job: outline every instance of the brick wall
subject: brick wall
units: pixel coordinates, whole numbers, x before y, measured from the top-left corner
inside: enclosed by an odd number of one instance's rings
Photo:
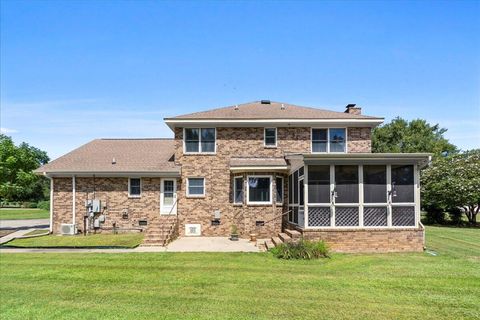
[[[359,229],[313,230],[303,230],[303,237],[308,240],[324,240],[334,252],[339,252],[353,253],[366,252],[419,252],[423,251],[424,241],[424,229],[405,229]]]
[[[371,128],[348,128],[347,133],[347,149],[348,153],[371,153]]]
[[[78,229],[83,229],[83,217],[86,211],[85,204],[85,200],[90,199],[100,199],[103,205],[108,206],[104,212],[106,216],[106,222],[102,224],[102,228],[108,230],[112,228],[115,221],[116,226],[120,228],[133,230],[139,228],[138,220],[150,220],[154,217],[159,215],[160,209],[160,178],[142,178],[142,193],[140,198],[132,198],[128,196],[128,178],[80,178],[76,177],[76,221]],[[54,233],[60,233],[60,224],[65,223],[72,223],[73,212],[72,207],[73,196],[72,191],[72,178],[54,178],[53,222],[53,227]],[[122,214],[125,209],[128,210],[128,219],[123,219]]]

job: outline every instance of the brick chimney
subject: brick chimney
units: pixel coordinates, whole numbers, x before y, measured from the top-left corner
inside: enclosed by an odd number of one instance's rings
[[[357,115],[361,115],[361,107],[357,107],[356,104],[348,104],[346,107],[345,113],[347,113]]]

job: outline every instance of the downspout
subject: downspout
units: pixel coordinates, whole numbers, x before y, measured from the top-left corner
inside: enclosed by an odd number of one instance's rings
[[[72,224],[75,225],[76,223],[76,178],[74,174],[72,177],[72,220],[73,218]]]
[[[53,214],[54,196],[54,182],[52,177],[48,176],[46,172],[44,172],[43,175],[50,180],[50,206],[49,210],[50,216],[50,220],[49,233],[53,233]]]

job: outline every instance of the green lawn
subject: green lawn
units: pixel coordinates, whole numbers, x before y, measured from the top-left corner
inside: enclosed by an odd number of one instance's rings
[[[24,235],[24,236],[28,236],[44,234],[48,234],[49,232],[49,230],[47,229],[36,229],[34,230],[33,230],[25,234]]]
[[[45,248],[54,247],[110,247],[133,248],[139,245],[143,239],[143,233],[126,233],[124,234],[100,234],[84,236],[83,235],[71,236],[66,236],[50,235],[38,237],[18,239],[9,242],[4,246],[26,247],[24,248],[41,247]]]
[[[48,219],[50,216],[49,211],[40,209],[25,209],[27,208],[12,209],[0,208],[0,220],[10,220],[33,219]]]
[[[201,253],[55,254],[1,254],[0,290],[1,294],[0,318],[7,319],[249,319],[480,319],[480,230],[429,227],[427,231],[427,246],[438,253],[436,257],[427,253],[400,254],[334,255],[331,259],[312,261],[290,261],[278,260],[268,253]]]

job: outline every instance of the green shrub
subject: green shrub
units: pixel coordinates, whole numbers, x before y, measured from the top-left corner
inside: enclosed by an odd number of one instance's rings
[[[21,207],[24,208],[37,208],[37,203],[35,202],[22,202]]]
[[[322,241],[308,241],[303,239],[298,242],[291,242],[283,243],[270,250],[275,257],[282,259],[304,259],[306,260],[322,258],[329,258],[329,250],[327,245]]]
[[[49,209],[50,211],[50,201],[39,201],[37,205],[37,208],[48,211]]]

